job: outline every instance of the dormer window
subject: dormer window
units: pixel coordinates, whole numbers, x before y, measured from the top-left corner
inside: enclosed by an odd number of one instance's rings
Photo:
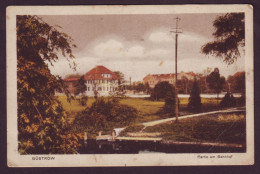
[[[111,78],[111,74],[102,74],[102,77],[107,78]]]

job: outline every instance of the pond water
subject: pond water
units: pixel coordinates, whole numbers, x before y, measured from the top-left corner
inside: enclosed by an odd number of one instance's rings
[[[127,97],[136,98],[145,98],[150,97],[150,95],[142,94],[126,94]],[[200,97],[205,98],[217,98],[217,94],[200,94]],[[188,98],[191,96],[188,94],[178,94],[178,97],[181,98]],[[237,93],[234,93],[233,96],[236,97],[241,97],[241,94]],[[219,98],[223,98],[224,97],[226,93],[221,93],[220,95],[219,93]]]
[[[106,141],[100,140],[99,141],[93,140],[87,140],[87,142],[83,144],[80,150],[79,151],[80,154],[130,154],[153,153],[242,153],[246,151],[246,148],[222,147],[203,146],[197,145],[179,145],[165,144],[161,142],[143,141],[121,141],[117,140],[113,142]]]

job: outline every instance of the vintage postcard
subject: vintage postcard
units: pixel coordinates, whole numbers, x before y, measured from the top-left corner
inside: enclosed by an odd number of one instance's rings
[[[254,165],[254,138],[253,39],[253,6],[245,5],[132,5],[122,6],[118,5],[106,6],[7,6],[7,137],[8,167],[65,167],[98,166],[183,166],[206,165]]]

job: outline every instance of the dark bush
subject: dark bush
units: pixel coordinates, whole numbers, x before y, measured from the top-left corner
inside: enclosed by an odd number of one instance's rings
[[[170,92],[168,92],[165,98],[165,103],[163,109],[163,110],[165,113],[169,113],[170,115],[174,115],[175,113],[175,97],[174,93]]]
[[[194,112],[200,112],[201,110],[201,106],[202,106],[201,102],[200,91],[197,81],[195,79],[193,86],[193,87],[190,94],[188,106],[189,111]]]
[[[220,103],[220,106],[223,107],[231,107],[236,106],[236,100],[233,95],[232,93],[228,92],[226,94]]]
[[[110,130],[116,127],[120,127],[129,125],[130,124],[134,121],[137,116],[137,111],[136,109],[126,105],[118,103],[120,102],[114,98],[105,100],[103,97],[99,98],[93,103],[91,107],[87,107],[84,111],[77,115],[74,122],[74,127],[77,127],[78,129],[82,129],[86,130],[91,133],[95,134],[99,131],[105,131]]]
[[[165,99],[168,94],[168,96],[170,95],[174,96],[174,87],[170,84],[169,83],[164,81],[165,82],[161,82],[157,84],[156,84],[152,91],[151,95],[151,99],[154,100],[156,100]]]

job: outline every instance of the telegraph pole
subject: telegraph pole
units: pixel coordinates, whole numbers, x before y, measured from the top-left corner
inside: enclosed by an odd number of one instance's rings
[[[178,75],[176,74],[178,73],[177,68],[177,57],[178,53],[177,55],[178,43],[178,33],[182,33],[182,32],[178,27],[178,23],[180,19],[181,18],[177,17],[175,18],[176,22],[176,28],[172,29],[174,30],[170,32],[175,33],[175,112],[176,122],[178,122],[179,109],[178,106],[179,105],[178,100],[178,95],[177,80]]]

